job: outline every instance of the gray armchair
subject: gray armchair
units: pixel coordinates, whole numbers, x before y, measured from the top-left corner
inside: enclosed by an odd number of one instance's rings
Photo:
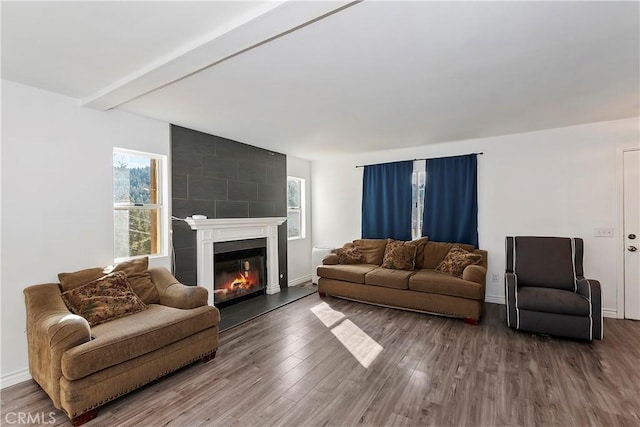
[[[506,248],[505,294],[508,326],[523,331],[587,340],[602,339],[602,311],[600,282],[583,278],[583,240],[579,238],[541,237],[506,237]]]

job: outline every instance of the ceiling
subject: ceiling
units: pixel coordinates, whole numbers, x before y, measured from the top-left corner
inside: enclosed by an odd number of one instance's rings
[[[192,2],[16,2],[2,1],[2,78],[77,98],[84,107],[105,110],[116,108],[303,158],[316,159],[345,154],[508,134],[601,121],[640,116],[640,2],[567,2],[295,1],[261,2],[238,1]]]

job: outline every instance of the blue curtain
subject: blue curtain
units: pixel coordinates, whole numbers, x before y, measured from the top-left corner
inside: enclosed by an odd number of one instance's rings
[[[365,165],[363,183],[362,216],[362,238],[390,238],[398,240],[411,240],[412,183],[413,161],[398,162],[366,166]]]
[[[426,181],[423,220],[423,236],[428,236],[431,241],[463,243],[471,244],[478,248],[477,197],[477,154],[426,160]]]

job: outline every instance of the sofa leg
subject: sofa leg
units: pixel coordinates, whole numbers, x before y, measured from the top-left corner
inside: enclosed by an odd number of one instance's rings
[[[318,292],[320,298],[324,298],[326,297],[326,293],[324,292]]]
[[[464,318],[464,322],[471,325],[478,325],[479,323],[479,319],[469,318]]]
[[[96,408],[75,417],[71,419],[71,422],[73,426],[79,426],[86,423],[91,420],[95,419],[97,417],[98,413],[98,408]]]
[[[215,358],[216,354],[216,351],[214,351],[214,352],[205,356],[201,359],[202,361],[202,363],[206,363],[211,360]]]

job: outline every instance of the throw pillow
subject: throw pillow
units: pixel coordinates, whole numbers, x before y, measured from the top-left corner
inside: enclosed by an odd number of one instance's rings
[[[362,253],[364,257],[367,264],[372,264],[379,265],[383,262],[383,258],[385,250],[387,243],[387,239],[358,239],[353,241],[354,246]]]
[[[424,255],[425,247],[427,244],[429,239],[428,236],[424,236],[424,237],[414,240],[405,243],[407,244],[414,245],[417,247],[415,259],[415,269],[420,269],[424,268]]]
[[[136,295],[146,304],[160,303],[160,296],[148,272],[148,257],[134,259],[116,264],[106,267],[99,267],[86,269],[71,273],[61,273],[57,275],[63,292],[68,291],[95,280],[113,272],[122,271],[127,275],[127,279]]]
[[[62,293],[62,297],[70,311],[85,318],[92,327],[108,321],[146,310],[147,306],[136,296],[128,282],[125,272],[115,272],[73,289]]]
[[[146,304],[160,303],[160,296],[148,272],[148,257],[142,257],[119,263],[105,268],[103,274],[108,274],[113,272],[122,271],[126,273],[127,279],[136,295]]]
[[[435,270],[455,277],[462,278],[462,273],[467,266],[480,264],[482,260],[482,256],[468,251],[455,244],[449,251],[443,260],[435,269]]]
[[[102,267],[96,267],[82,270],[70,273],[59,273],[58,278],[63,292],[65,292],[86,284],[105,275]]]
[[[424,247],[423,253],[422,268],[429,269],[434,269],[442,262],[453,246],[458,246],[463,249],[472,252],[475,248],[473,245],[458,243],[436,242],[429,240]]]
[[[363,254],[357,248],[353,247],[343,248],[335,249],[335,254],[337,255],[339,264],[361,264],[365,263],[365,259]]]
[[[396,241],[389,239],[385,249],[383,261],[381,266],[384,268],[400,270],[413,270],[415,267],[415,257],[417,250],[417,245],[408,244],[411,242]]]

